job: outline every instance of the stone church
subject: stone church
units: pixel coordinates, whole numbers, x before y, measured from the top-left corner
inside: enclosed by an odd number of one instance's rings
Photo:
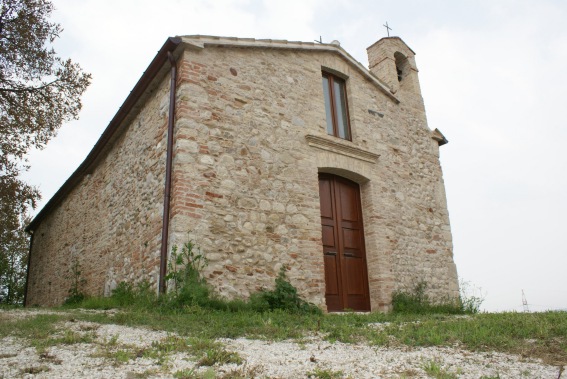
[[[57,305],[64,301],[71,286],[73,265],[80,265],[86,295],[109,295],[119,282],[148,280],[158,293],[166,291],[166,269],[171,248],[192,239],[210,262],[202,273],[217,293],[228,298],[246,298],[255,291],[271,288],[282,265],[287,268],[287,277],[305,299],[328,311],[388,311],[395,290],[408,290],[425,280],[430,296],[437,299],[458,297],[458,280],[452,252],[452,239],[438,147],[448,142],[440,131],[428,128],[413,51],[398,37],[382,38],[367,49],[369,69],[357,61],[335,41],[328,44],[195,35],[167,39],[87,157],[27,228],[32,236],[26,293],[26,305]]]

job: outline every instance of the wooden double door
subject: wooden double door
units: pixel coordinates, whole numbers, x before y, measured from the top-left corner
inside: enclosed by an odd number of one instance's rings
[[[319,184],[322,233],[326,289],[326,302],[328,311],[342,311],[348,309],[358,311],[369,311],[370,307],[366,258],[359,185],[347,179],[329,174],[319,174]]]

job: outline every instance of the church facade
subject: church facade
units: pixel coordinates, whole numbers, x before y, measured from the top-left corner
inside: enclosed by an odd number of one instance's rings
[[[55,305],[63,302],[71,285],[73,266],[80,266],[86,295],[108,295],[122,281],[148,280],[158,291],[166,291],[165,272],[171,248],[192,239],[209,261],[202,274],[217,293],[229,298],[246,298],[253,292],[272,287],[281,266],[287,267],[287,276],[302,297],[326,310],[388,311],[394,290],[409,290],[424,280],[431,297],[439,299],[458,297],[458,278],[453,258],[451,233],[438,148],[448,141],[439,131],[428,128],[413,51],[398,37],[383,38],[368,48],[369,69],[355,60],[335,41],[329,44],[203,36],[183,36],[167,40],[86,159],[27,228],[32,235],[26,298],[26,305]]]

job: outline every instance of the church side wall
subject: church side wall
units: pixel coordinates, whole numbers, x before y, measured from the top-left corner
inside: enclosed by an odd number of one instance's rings
[[[110,146],[92,172],[83,179],[49,215],[45,217],[35,231],[28,287],[28,305],[57,305],[64,301],[72,284],[74,261],[80,265],[80,278],[85,280],[82,290],[87,295],[108,295],[120,281],[137,282],[143,278],[155,285],[158,279],[165,162],[166,131],[169,96],[169,78],[165,77],[148,99],[143,108]]]
[[[394,290],[411,291],[421,282],[426,282],[428,294],[434,299],[445,300],[458,296],[458,282],[456,269],[453,259],[453,247],[442,174],[439,159],[439,147],[436,141],[431,139],[431,133],[427,126],[422,106],[411,107],[412,101],[401,96],[402,102],[399,108],[399,118],[408,128],[403,140],[393,140],[383,161],[385,170],[384,180],[391,181],[389,200],[383,204],[384,213],[389,213],[395,221],[389,224],[392,270],[395,274]],[[423,113],[423,118],[413,117]]]

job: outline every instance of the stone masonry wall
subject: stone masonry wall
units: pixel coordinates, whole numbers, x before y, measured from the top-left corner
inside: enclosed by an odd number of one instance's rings
[[[247,297],[250,293],[272,286],[281,265],[290,266],[288,276],[306,298],[324,307],[324,274],[320,249],[320,232],[317,168],[309,164],[305,141],[308,120],[315,118],[318,112],[311,104],[303,103],[305,98],[318,98],[320,85],[314,89],[305,79],[307,74],[320,78],[320,69],[308,55],[291,52],[285,59],[296,61],[295,67],[283,65],[277,60],[285,56],[276,51],[206,49],[200,52],[189,51],[184,56],[181,66],[178,108],[177,141],[173,177],[174,182],[172,210],[173,243],[181,244],[188,232],[205,253],[210,263],[205,273],[209,282],[223,295],[230,297]]]
[[[68,295],[72,274],[71,265],[76,260],[81,266],[81,277],[86,280],[83,290],[87,295],[108,295],[120,281],[136,282],[144,278],[155,284],[158,278],[165,163],[166,130],[169,96],[169,78],[164,78],[159,86],[146,102],[144,108],[111,144],[91,174],[86,176],[42,222],[34,233],[33,247],[28,288],[28,305],[60,305]]]

